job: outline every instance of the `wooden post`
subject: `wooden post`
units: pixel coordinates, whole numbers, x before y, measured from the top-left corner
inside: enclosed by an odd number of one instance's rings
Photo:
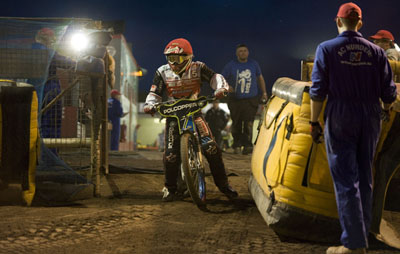
[[[101,179],[100,162],[101,158],[100,158],[101,153],[101,149],[99,137],[96,142],[96,148],[95,152],[96,156],[96,182],[95,195],[96,197],[100,197],[101,195],[100,189]]]
[[[88,173],[87,177],[91,182],[93,179],[93,174],[95,167],[95,162],[94,157],[95,157],[94,153],[95,149],[95,135],[93,132],[94,122],[93,118],[90,118],[91,131],[91,135],[90,142],[91,140],[90,147],[90,169]]]
[[[106,53],[106,57],[104,58],[105,74],[103,80],[103,85],[102,98],[103,102],[101,129],[101,135],[100,139],[101,141],[100,152],[101,150],[100,157],[100,163],[102,171],[106,174],[110,173],[109,172],[108,157],[109,148],[108,137],[108,78],[109,78],[108,74],[109,64],[108,57],[108,53]]]
[[[307,61],[303,60],[301,62],[301,81],[308,81],[307,78],[308,74],[307,63],[306,65]]]
[[[99,132],[95,132],[95,121],[94,117],[92,117],[91,122],[91,161],[90,170],[87,178],[96,183],[95,185],[94,194],[95,197],[100,197],[100,183],[101,185],[100,176],[100,169],[99,148],[100,150],[99,143]],[[95,172],[95,176],[94,178],[94,174]]]

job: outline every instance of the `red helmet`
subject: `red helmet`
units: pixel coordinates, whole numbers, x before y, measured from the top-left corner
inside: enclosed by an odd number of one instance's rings
[[[166,55],[167,60],[170,67],[174,73],[179,74],[187,70],[190,66],[192,61],[193,55],[193,51],[190,42],[185,39],[181,38],[180,38],[172,40],[168,43],[164,50],[164,54]]]
[[[164,53],[165,55],[172,54],[177,54],[192,55],[193,53],[193,51],[190,42],[183,38],[177,38],[179,39],[175,39],[169,42],[165,48]]]

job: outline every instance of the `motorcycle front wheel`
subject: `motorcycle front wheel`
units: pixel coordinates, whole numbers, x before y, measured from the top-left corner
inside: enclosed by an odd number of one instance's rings
[[[194,203],[200,208],[204,208],[206,203],[206,193],[205,172],[203,164],[202,156],[200,146],[197,150],[195,145],[199,146],[195,141],[195,137],[189,133],[184,133],[181,137],[181,149],[181,161],[185,179],[188,190],[191,196]]]

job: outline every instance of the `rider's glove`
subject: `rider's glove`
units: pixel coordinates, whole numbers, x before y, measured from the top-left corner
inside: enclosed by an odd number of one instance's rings
[[[380,117],[381,117],[382,121],[389,122],[390,118],[390,109],[384,110],[386,109],[382,109]]]
[[[216,90],[214,94],[216,98],[216,99],[220,99],[226,96],[228,92],[227,89],[223,88],[220,88]]]
[[[318,144],[322,142],[323,140],[323,136],[322,138],[323,131],[321,126],[319,122],[311,122],[310,120],[311,130],[311,135],[314,142]]]
[[[144,111],[144,113],[149,114],[151,114],[152,117],[155,113],[155,108],[154,106],[150,104],[146,104],[143,109]]]

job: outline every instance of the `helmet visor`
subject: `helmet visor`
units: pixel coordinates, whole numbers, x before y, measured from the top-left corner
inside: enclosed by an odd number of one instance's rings
[[[181,64],[185,61],[191,58],[191,55],[178,55],[172,54],[170,55],[166,55],[166,58],[169,64]]]

